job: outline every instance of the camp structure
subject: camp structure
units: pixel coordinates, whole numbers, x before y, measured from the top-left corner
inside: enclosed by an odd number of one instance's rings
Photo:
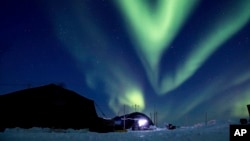
[[[138,112],[134,112],[132,113],[120,116],[117,116],[113,118],[114,124],[114,129],[117,130],[131,129],[134,130],[146,130],[150,128],[150,126],[152,126],[154,125],[151,119],[146,115],[142,113]]]
[[[246,118],[240,118],[240,124],[245,125],[247,124],[250,125],[250,104],[246,105],[247,107],[247,109],[249,114],[249,118],[248,119]]]
[[[103,119],[98,116],[95,109],[94,101],[86,98],[70,90],[68,90],[60,86],[52,84],[42,86],[26,89],[14,92],[8,94],[0,95],[0,130],[4,131],[4,129],[9,128],[13,128],[18,127],[23,128],[40,127],[44,128],[69,129],[67,128],[76,129],[89,129],[90,131],[101,132],[106,132],[110,131],[112,127],[107,125],[112,123],[108,120]]]

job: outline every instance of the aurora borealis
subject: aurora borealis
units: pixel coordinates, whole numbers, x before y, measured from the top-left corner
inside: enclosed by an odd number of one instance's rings
[[[196,0],[187,1],[179,0],[172,1],[170,0],[158,1],[155,7],[151,11],[150,3],[146,3],[142,1],[134,1],[128,0],[130,1],[118,1],[119,5],[127,18],[124,18],[132,25],[128,28],[133,30],[129,30],[132,37],[132,40],[136,40],[135,47],[147,73],[149,79],[153,87],[159,87],[157,83],[158,79],[159,63],[162,55],[167,49],[187,17],[188,13],[191,11],[194,4]],[[154,88],[158,92],[158,88]]]
[[[51,83],[63,83],[65,87],[94,100],[108,117],[112,117],[123,112],[123,106],[126,105],[127,112],[135,111],[133,105],[138,105],[136,110],[141,111],[148,115],[154,111],[158,112],[159,123],[170,122],[185,124],[204,121],[206,112],[209,119],[226,119],[239,118],[248,116],[246,104],[250,104],[250,44],[249,40],[250,28],[250,0],[239,1],[233,0],[225,1],[201,0],[91,0],[32,1],[28,0],[22,2],[11,0],[1,3],[0,63],[0,94],[35,86]]]

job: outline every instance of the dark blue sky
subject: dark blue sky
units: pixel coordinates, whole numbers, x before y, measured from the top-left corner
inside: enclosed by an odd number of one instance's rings
[[[246,104],[250,104],[250,46],[249,39],[250,23],[250,1],[194,0],[187,1],[183,0],[170,1],[166,0],[150,1],[138,1],[128,0],[124,1],[96,0],[58,0],[53,1],[47,0],[41,1],[25,0],[21,1],[15,0],[1,1],[0,12],[0,95],[22,89],[44,85],[51,83],[63,84],[67,88],[74,91],[95,101],[107,116],[112,117],[123,112],[123,105],[126,105],[127,112],[133,112],[132,105],[139,104],[138,110],[144,112],[148,115],[154,111],[158,112],[159,122],[193,123],[203,121],[207,112],[209,119],[226,119],[243,117],[247,116]]]

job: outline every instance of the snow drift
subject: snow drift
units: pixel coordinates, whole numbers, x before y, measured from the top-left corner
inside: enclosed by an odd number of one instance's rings
[[[229,127],[232,122],[228,121],[225,122],[213,120],[209,121],[207,125],[203,123],[196,124],[192,126],[185,126],[187,127],[182,126],[174,130],[169,130],[163,127],[153,130],[141,131],[134,131],[130,130],[127,132],[120,132],[100,133],[90,132],[85,129],[75,130],[71,129],[63,130],[55,130],[47,128],[36,128],[24,129],[18,128],[6,129],[5,132],[0,133],[0,140],[3,141],[52,141],[50,140],[57,141],[135,141],[139,140],[146,141],[153,141],[151,140],[160,141],[218,141],[229,141]]]

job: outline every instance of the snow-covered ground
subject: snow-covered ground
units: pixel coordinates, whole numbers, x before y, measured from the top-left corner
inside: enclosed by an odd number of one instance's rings
[[[80,130],[74,130],[70,129],[66,130],[53,130],[46,128],[39,128],[23,129],[19,128],[7,129],[4,132],[0,133],[0,141],[139,141],[137,140],[144,141],[202,141],[229,141],[229,125],[233,123],[229,121],[222,122],[222,121],[211,120],[213,121],[209,121],[207,125],[203,124],[197,124],[190,126],[185,127],[183,126],[174,130],[169,130],[165,128],[158,128],[154,130],[142,131],[115,132],[107,133],[100,133],[90,132],[84,129]]]

